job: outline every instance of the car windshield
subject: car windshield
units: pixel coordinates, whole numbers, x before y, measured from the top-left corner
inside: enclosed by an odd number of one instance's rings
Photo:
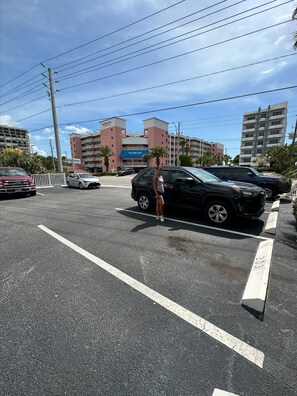
[[[204,182],[215,182],[220,181],[220,179],[212,174],[202,169],[196,168],[186,168],[188,171],[198,178]]]
[[[251,171],[257,176],[261,175],[261,173],[257,170],[253,168],[250,168]]]
[[[94,176],[89,174],[79,174],[78,176],[81,178],[94,178]]]
[[[0,169],[0,176],[28,176],[28,174],[25,170],[21,169],[12,168],[10,169]]]

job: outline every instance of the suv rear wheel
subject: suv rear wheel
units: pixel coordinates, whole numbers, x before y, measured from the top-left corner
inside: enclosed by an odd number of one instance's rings
[[[267,200],[272,200],[276,197],[276,193],[273,187],[268,186],[264,186],[262,187],[265,191],[265,195]]]
[[[138,205],[141,210],[145,211],[149,211],[151,209],[152,205],[152,201],[150,197],[147,193],[140,193],[138,196]]]
[[[213,224],[216,225],[224,225],[228,223],[231,219],[232,215],[231,214],[231,210],[229,205],[223,201],[212,201],[207,205],[205,213],[208,221]]]

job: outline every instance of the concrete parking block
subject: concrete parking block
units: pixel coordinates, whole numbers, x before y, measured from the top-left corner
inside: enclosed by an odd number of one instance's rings
[[[278,214],[278,212],[273,212],[271,213],[270,213],[267,221],[265,229],[265,233],[267,233],[275,235],[276,233],[276,229]]]
[[[245,289],[241,302],[242,305],[246,307],[255,311],[263,314],[264,312],[265,303],[268,285],[272,252],[274,240],[270,239],[265,241],[260,242],[247,283]]]
[[[277,200],[273,202],[271,210],[274,211],[279,211],[280,201],[281,200]]]

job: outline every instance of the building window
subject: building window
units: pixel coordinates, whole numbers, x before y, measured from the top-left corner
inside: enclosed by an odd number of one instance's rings
[[[272,116],[282,115],[283,114],[282,111],[274,111],[272,114]]]

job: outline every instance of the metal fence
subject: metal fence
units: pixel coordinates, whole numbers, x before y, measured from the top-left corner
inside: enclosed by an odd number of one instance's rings
[[[47,174],[35,174],[31,175],[34,180],[37,187],[46,186],[66,185],[66,178],[65,173],[55,173],[49,174],[51,173]]]

